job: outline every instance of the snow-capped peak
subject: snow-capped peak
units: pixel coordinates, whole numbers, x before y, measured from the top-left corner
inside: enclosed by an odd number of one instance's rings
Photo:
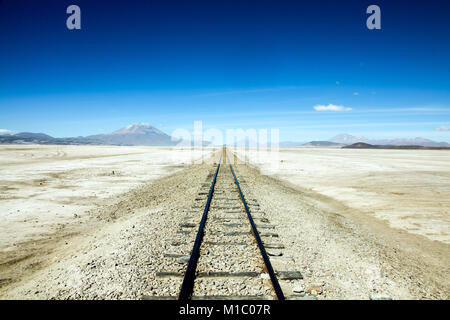
[[[163,132],[152,126],[148,123],[134,123],[136,124],[131,124],[124,127],[112,133],[113,134],[150,134],[148,133],[155,134],[164,134]]]

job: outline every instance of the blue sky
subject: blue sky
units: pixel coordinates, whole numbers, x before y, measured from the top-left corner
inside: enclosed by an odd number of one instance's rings
[[[193,121],[201,120],[205,129],[250,128],[279,128],[281,139],[296,141],[323,140],[342,132],[374,138],[421,137],[450,142],[450,112],[450,24],[448,17],[450,6],[448,1],[280,1],[68,1],[61,0],[46,1],[2,0],[0,7],[0,130],[44,132],[56,137],[85,135],[110,132],[131,123],[148,122],[170,134],[176,128],[192,129]],[[372,3],[381,7],[382,30],[367,30],[365,10]],[[81,30],[67,30],[65,9],[72,3],[81,7]],[[344,111],[315,111],[314,106],[343,106]]]

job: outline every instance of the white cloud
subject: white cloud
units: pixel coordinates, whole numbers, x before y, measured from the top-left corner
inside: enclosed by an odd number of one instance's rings
[[[317,111],[330,111],[339,112],[346,111],[350,111],[353,109],[347,107],[330,104],[328,105],[317,105],[313,108]]]
[[[450,131],[450,126],[441,126],[435,129],[438,131]]]
[[[359,92],[354,92],[353,95],[358,96],[359,94]]]

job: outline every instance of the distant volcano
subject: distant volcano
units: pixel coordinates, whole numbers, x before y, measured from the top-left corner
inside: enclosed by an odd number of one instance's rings
[[[115,131],[110,135],[127,134],[155,134],[168,136],[165,133],[147,123],[135,123],[137,124],[132,124]]]
[[[172,141],[170,136],[147,123],[135,123],[122,128],[109,134],[92,135],[85,138],[100,141],[105,144],[120,145],[133,145],[156,146],[166,146],[175,145],[178,141]]]

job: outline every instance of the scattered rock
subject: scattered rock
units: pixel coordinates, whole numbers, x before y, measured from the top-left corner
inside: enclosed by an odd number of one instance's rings
[[[313,295],[318,295],[322,294],[323,290],[320,286],[313,286],[309,288],[305,291],[308,293],[309,293]]]
[[[303,293],[305,292],[305,288],[301,285],[295,285],[294,287],[293,285],[292,291],[295,293]]]
[[[282,256],[283,252],[282,254],[282,251],[274,249],[268,249],[270,250],[266,250],[267,254],[270,256]]]
[[[288,300],[317,300],[317,297],[315,295],[307,294],[304,294],[300,295],[296,295],[288,297]]]
[[[185,264],[183,263],[188,263],[190,258],[189,256],[183,256],[178,258],[177,257],[176,262],[178,263]]]

